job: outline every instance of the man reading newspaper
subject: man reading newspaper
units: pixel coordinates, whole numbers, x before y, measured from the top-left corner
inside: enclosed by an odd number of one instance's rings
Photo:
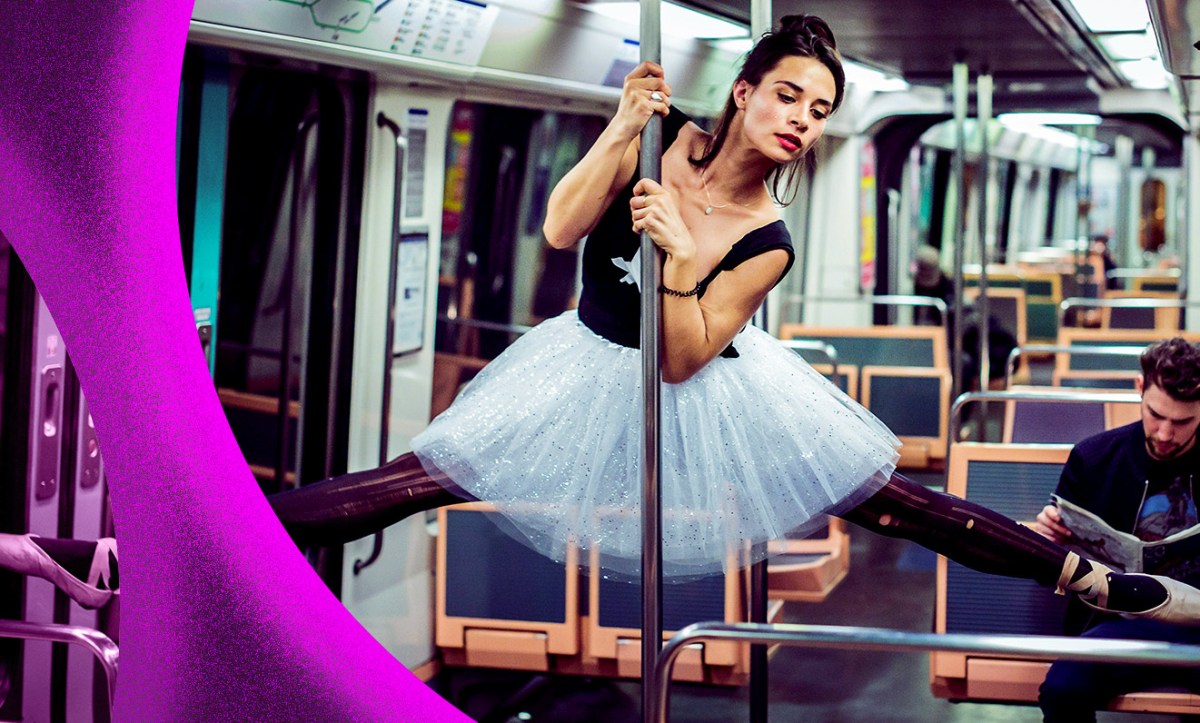
[[[1123,570],[1159,574],[1194,584],[1200,582],[1200,535],[1193,479],[1200,474],[1200,451],[1195,442],[1200,421],[1200,348],[1178,337],[1151,345],[1141,356],[1141,371],[1136,382],[1141,398],[1141,421],[1087,438],[1075,445],[1063,470],[1053,501],[1038,515],[1035,527],[1039,533]],[[1200,671],[1181,668],[1055,661],[1041,688],[1039,702],[1046,722],[1096,721],[1095,712],[1120,693],[1172,686],[1200,693]],[[1177,626],[1150,620],[1125,619],[1072,604],[1068,609],[1065,632],[1094,638],[1135,639],[1200,644],[1200,627]]]

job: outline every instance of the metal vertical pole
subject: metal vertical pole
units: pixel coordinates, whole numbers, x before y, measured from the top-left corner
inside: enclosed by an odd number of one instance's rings
[[[766,723],[768,716],[768,671],[769,659],[767,645],[754,644],[750,648],[749,687],[749,723]],[[752,559],[759,560],[751,566],[749,580],[749,598],[748,621],[754,623],[767,623],[768,593],[768,563],[765,558],[766,541],[755,545]],[[772,0],[750,0],[750,39],[754,42],[773,27]],[[769,333],[768,302],[765,298],[758,317],[760,327]]]
[[[658,290],[661,285],[661,254],[647,232],[641,233],[641,321],[640,344],[642,363],[643,434],[642,443],[642,639],[641,662],[643,689],[642,706],[644,723],[650,723],[657,718],[654,691],[658,689],[657,662],[662,645],[662,514],[659,481],[661,472],[660,445],[661,400],[660,389],[661,298]],[[659,62],[661,53],[660,0],[640,0],[640,56],[642,61]],[[654,114],[641,132],[640,173],[643,178],[661,179],[662,132],[661,116]]]
[[[956,143],[953,164],[956,180],[956,215],[953,239],[954,247],[953,263],[954,269],[954,286],[951,313],[953,324],[953,398],[957,398],[963,391],[963,320],[962,305],[964,281],[963,267],[964,259],[964,239],[967,187],[965,179],[965,126],[968,106],[969,82],[968,66],[963,62],[956,62],[953,67],[953,82],[952,86]]]
[[[987,391],[989,378],[989,329],[990,307],[988,295],[987,265],[989,261],[988,238],[988,218],[990,179],[990,165],[989,128],[991,123],[993,83],[991,74],[983,73],[978,76],[976,82],[976,100],[977,120],[980,138],[980,147],[977,166],[979,175],[978,231],[981,268],[977,306],[979,321],[978,353],[980,391]],[[981,407],[982,420],[987,421],[986,402]],[[978,427],[982,435],[985,429],[982,422]]]
[[[1086,151],[1082,126],[1076,126],[1075,131],[1078,141],[1076,159],[1076,200],[1077,200],[1074,247],[1076,295],[1084,296],[1085,268],[1088,247],[1087,232],[1087,220],[1090,203],[1085,175],[1087,171],[1085,160]],[[1077,310],[1074,325],[1081,326],[1082,310]]]
[[[1129,223],[1132,207],[1132,192],[1133,155],[1135,146],[1133,138],[1119,134],[1114,141],[1114,154],[1118,165],[1117,218],[1109,245],[1110,250],[1114,251],[1118,266],[1132,266],[1132,260],[1138,258],[1139,254],[1133,252],[1129,230]],[[1185,144],[1184,161],[1185,168],[1188,162]],[[1103,281],[1107,285],[1107,278]],[[1182,238],[1188,238],[1185,234]]]
[[[1200,237],[1200,143],[1194,132],[1184,135],[1183,146],[1184,182],[1181,197],[1183,208],[1183,225],[1177,237],[1177,251],[1180,263],[1179,292],[1181,298],[1187,299],[1193,286],[1191,275],[1193,271],[1190,247],[1192,239]],[[1193,331],[1200,327],[1198,315],[1185,313],[1182,328]]]

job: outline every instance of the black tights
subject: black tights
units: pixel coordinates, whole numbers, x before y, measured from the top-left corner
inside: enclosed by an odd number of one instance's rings
[[[412,453],[407,453],[378,468],[350,473],[270,496],[268,500],[293,539],[302,546],[329,546],[343,544],[375,533],[416,513],[466,501],[476,501],[473,496],[455,486],[443,476],[430,476]]]
[[[966,566],[984,573],[1031,579],[1045,586],[1055,586],[1069,551],[1026,527],[985,507],[954,496],[933,491],[895,472],[884,488],[856,507],[840,516],[846,520],[886,536],[908,539]]]
[[[1066,550],[1016,522],[971,502],[927,489],[897,473],[893,475],[888,485],[854,509],[842,515],[844,519],[884,535],[909,539],[967,566],[987,573],[1033,579],[1045,586],[1055,585],[1067,554]],[[428,474],[412,453],[400,456],[380,468],[349,474],[271,496],[269,500],[292,537],[301,545],[338,545],[371,534],[418,512],[474,499],[470,494]]]
[[[896,472],[882,489],[853,509],[841,514],[842,518],[883,535],[911,540],[966,566],[985,573],[1031,579],[1044,586],[1056,587],[1069,551],[1012,520],[975,503],[928,489]],[[328,546],[342,544],[378,532],[412,514],[476,499],[440,475],[430,475],[410,452],[378,468],[339,476],[267,498],[294,541],[303,546]],[[1146,576],[1110,575],[1108,605],[1112,610],[1133,611],[1150,609],[1166,599],[1166,589]],[[1078,581],[1093,568],[1087,560],[1081,560],[1070,582]]]

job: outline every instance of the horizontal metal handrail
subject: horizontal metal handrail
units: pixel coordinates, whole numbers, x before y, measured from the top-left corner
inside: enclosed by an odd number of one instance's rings
[[[1117,268],[1106,271],[1106,277],[1110,279],[1127,278],[1170,278],[1177,279],[1181,277],[1181,273],[1179,269],[1143,269]]]
[[[944,316],[947,311],[946,302],[939,298],[920,295],[889,295],[867,296],[810,296],[794,294],[785,297],[786,303],[819,303],[823,302],[846,303],[869,303],[873,305],[912,306],[929,306],[938,309]]]
[[[1016,346],[1009,354],[1006,364],[1005,377],[1005,387],[1010,387],[1012,375],[1015,371],[1016,361],[1021,355],[1028,353],[1072,353],[1084,355],[1140,356],[1145,350],[1145,346],[1125,346],[1091,345],[1082,344],[1078,345],[1035,345]]]
[[[838,355],[835,347],[828,343],[817,340],[790,339],[779,341],[783,346],[794,351],[805,350],[817,352],[824,355],[829,361],[831,368],[831,375],[836,377],[838,373]]]
[[[950,450],[957,433],[961,409],[967,404],[973,402],[1003,401],[1060,402],[1074,403],[1095,402],[1106,403],[1139,403],[1141,399],[1140,395],[1134,392],[1111,392],[1032,390],[1011,390],[1003,391],[969,392],[960,395],[954,402],[950,411],[949,430],[947,438],[946,459],[950,459]]]
[[[1068,310],[1075,307],[1102,308],[1180,308],[1200,306],[1200,300],[1190,300],[1171,298],[1138,298],[1134,297],[1106,298],[1069,297],[1060,302],[1060,311],[1064,313]]]
[[[115,699],[116,682],[118,669],[118,647],[109,637],[94,629],[78,626],[10,620],[0,620],[0,637],[57,642],[80,645],[93,653],[105,671],[107,682],[107,690],[110,709]]]
[[[657,660],[657,688],[646,692],[655,696],[656,719],[661,723],[667,722],[669,688],[674,661],[686,646],[705,641],[738,641],[753,644],[774,644],[798,647],[883,651],[935,651],[1017,656],[1049,660],[1057,659],[1112,663],[1146,664],[1187,667],[1200,665],[1200,646],[1143,641],[1045,636],[948,634],[920,633],[878,628],[781,624],[701,622],[687,626],[674,635],[664,646]]]

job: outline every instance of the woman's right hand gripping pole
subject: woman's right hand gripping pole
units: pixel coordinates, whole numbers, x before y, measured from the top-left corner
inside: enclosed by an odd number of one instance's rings
[[[660,65],[645,60],[625,77],[622,93],[616,113],[589,151],[556,185],[549,198],[543,230],[550,245],[556,248],[569,248],[590,232],[620,191],[630,182],[635,171],[641,131],[655,112],[665,116],[669,113],[671,91]]]

